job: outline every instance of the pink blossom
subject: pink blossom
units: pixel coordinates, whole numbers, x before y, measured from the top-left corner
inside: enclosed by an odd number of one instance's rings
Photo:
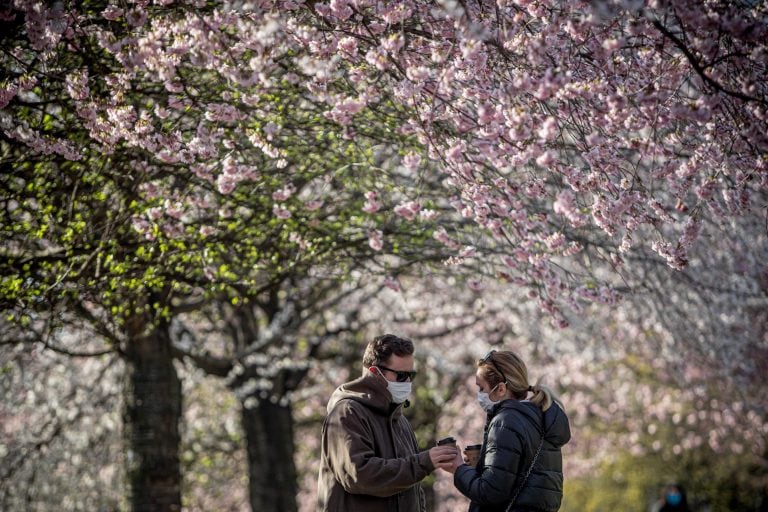
[[[274,204],[273,207],[273,213],[277,218],[282,219],[289,219],[292,215],[291,211],[282,205]]]
[[[358,45],[358,41],[356,37],[347,36],[340,39],[338,43],[338,48],[347,55],[351,56],[357,53]]]
[[[378,230],[368,230],[369,245],[373,250],[377,251],[381,251],[383,246],[383,235],[382,231]]]
[[[19,87],[15,84],[8,84],[0,86],[0,109],[5,108],[16,95]]]
[[[537,179],[530,181],[525,185],[524,190],[526,194],[530,197],[534,198],[542,196],[544,193],[544,189],[543,182]]]
[[[490,123],[494,120],[496,112],[494,107],[490,104],[484,103],[478,107],[478,124],[485,125]]]
[[[565,216],[575,228],[581,226],[586,222],[586,217],[580,212],[578,207],[575,202],[575,196],[572,191],[566,189],[558,193],[556,201],[553,204],[553,209],[555,213]]]
[[[433,232],[433,238],[440,242],[444,245],[450,248],[457,249],[460,245],[451,239],[444,227],[441,226]]]
[[[154,112],[157,117],[161,119],[165,119],[170,115],[170,111],[158,104],[156,104],[154,108]]]
[[[313,211],[317,210],[323,206],[324,205],[324,201],[319,199],[314,199],[316,200],[310,200],[305,202],[304,204],[304,208],[309,211]]]
[[[295,192],[295,187],[291,184],[287,184],[286,186],[273,192],[272,197],[273,200],[282,202],[288,200]]]
[[[365,193],[366,201],[362,209],[365,213],[375,213],[381,208],[381,204],[377,200],[377,193],[374,191],[370,191]]]
[[[461,161],[462,157],[466,150],[466,145],[463,141],[457,143],[450,147],[446,153],[446,158],[450,161],[456,162]]]
[[[423,209],[419,211],[419,216],[422,220],[426,221],[430,221],[436,218],[438,214],[436,211],[429,209]]]
[[[394,208],[394,212],[398,215],[408,220],[413,220],[421,208],[421,206],[418,202],[414,201],[407,201],[409,202],[402,203],[398,205]]]
[[[481,290],[485,289],[485,285],[481,280],[477,279],[471,279],[467,281],[467,285],[469,289],[476,292],[483,291]]]
[[[613,38],[609,38],[603,41],[602,46],[605,50],[613,51],[621,47],[622,43],[621,39]]]
[[[244,114],[239,111],[236,106],[220,103],[212,103],[207,106],[207,110],[204,117],[210,121],[232,122],[240,120],[244,118]]]
[[[373,66],[377,69],[381,71],[387,70],[390,66],[389,60],[386,54],[379,50],[375,49],[370,49],[366,54],[365,58],[366,62]]]
[[[413,12],[411,8],[404,3],[394,2],[384,2],[378,9],[378,14],[386,24],[396,24],[409,18]]]
[[[347,98],[335,104],[331,110],[325,113],[326,117],[333,120],[342,125],[345,126],[351,123],[354,115],[362,111],[365,106],[365,102],[358,99]]]
[[[506,266],[513,269],[518,267],[518,262],[513,258],[509,256],[503,256],[502,260]]]
[[[162,150],[156,154],[156,158],[162,162],[168,164],[177,163],[179,160],[179,155],[176,153],[169,150]]]
[[[684,249],[691,247],[692,245],[698,237],[701,229],[701,221],[696,217],[689,217],[686,221],[683,233],[678,243]]]
[[[237,182],[226,174],[223,174],[218,177],[217,181],[217,185],[218,191],[222,194],[227,195],[234,191]]]
[[[396,277],[391,276],[387,276],[384,280],[383,282],[384,286],[393,290],[397,292],[401,292],[401,287],[399,282]]]
[[[137,7],[127,12],[126,19],[131,26],[136,27],[140,27],[144,25],[147,21],[147,14],[146,10],[140,7]]]
[[[325,3],[318,2],[313,5],[314,10],[320,15],[327,18],[332,16],[332,12],[330,6]]]
[[[349,0],[331,0],[329,5],[331,14],[337,18],[341,20],[345,20],[349,18],[353,13],[353,11],[349,4]]]
[[[410,66],[406,71],[406,76],[412,81],[418,83],[423,82],[430,78],[430,71],[428,67],[422,66]]]
[[[67,91],[74,100],[85,100],[88,96],[90,91],[88,85],[88,73],[87,69],[76,71],[67,75],[66,80]]]
[[[133,229],[139,233],[144,234],[148,232],[151,228],[151,224],[147,220],[142,218],[138,216],[133,216],[131,219]]]
[[[101,14],[106,20],[114,21],[120,18],[124,14],[124,10],[114,5],[110,5],[101,12]]]
[[[555,250],[560,248],[564,246],[566,242],[566,239],[562,233],[554,233],[546,238],[545,242],[549,250]]]
[[[381,40],[381,45],[380,45],[383,50],[391,54],[397,54],[403,47],[405,43],[405,39],[403,37],[400,33],[395,33]]]
[[[544,141],[548,141],[554,138],[558,131],[558,127],[557,122],[555,118],[550,116],[544,122],[538,132],[539,138]]]
[[[545,167],[549,167],[557,161],[556,157],[556,153],[553,151],[546,151],[535,160],[538,166]]]
[[[403,165],[410,170],[414,170],[418,168],[421,162],[421,157],[418,153],[410,152],[403,158]]]

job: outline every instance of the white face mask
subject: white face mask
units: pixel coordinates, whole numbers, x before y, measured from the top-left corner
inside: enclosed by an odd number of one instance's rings
[[[387,381],[387,386],[390,393],[392,397],[392,402],[398,404],[402,403],[406,401],[410,395],[412,390],[412,382],[397,382]]]
[[[479,404],[486,412],[490,412],[494,405],[500,402],[498,401],[494,401],[490,399],[490,394],[496,389],[497,385],[491,391],[487,393],[486,392],[478,391],[477,396],[477,400]]]
[[[399,404],[405,402],[411,394],[412,388],[412,382],[409,381],[403,382],[390,381],[386,379],[380,369],[376,367],[371,367],[372,369],[376,368],[377,374],[387,381],[387,387],[392,399],[392,403]]]

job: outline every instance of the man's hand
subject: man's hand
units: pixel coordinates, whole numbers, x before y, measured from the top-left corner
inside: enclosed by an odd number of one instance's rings
[[[435,467],[442,467],[446,464],[452,462],[456,457],[460,457],[459,449],[453,445],[444,445],[442,446],[435,446],[429,450],[429,454],[431,461]]]
[[[435,466],[449,473],[454,474],[457,468],[461,465],[465,463],[464,459],[461,453],[457,447],[455,450],[447,460],[442,460],[438,463],[435,463]]]

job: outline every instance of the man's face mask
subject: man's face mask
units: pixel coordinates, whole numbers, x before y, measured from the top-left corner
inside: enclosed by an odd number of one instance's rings
[[[417,373],[414,371],[403,371],[393,370],[380,365],[377,367],[379,375],[386,379],[381,370],[386,370],[396,374],[396,381],[391,381],[387,380],[387,386],[392,398],[392,402],[397,404],[404,403],[410,395],[412,391],[412,380]]]
[[[392,402],[398,404],[402,403],[406,401],[410,395],[412,390],[412,382],[397,382],[387,381],[387,386],[390,393],[392,397]]]

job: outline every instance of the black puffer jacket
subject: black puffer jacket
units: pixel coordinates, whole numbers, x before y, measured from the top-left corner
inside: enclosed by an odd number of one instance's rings
[[[570,440],[570,429],[567,417],[563,410],[555,403],[545,412],[529,401],[506,400],[494,406],[488,416],[480,458],[476,468],[466,465],[459,466],[454,476],[454,483],[457,489],[471,500],[469,512],[504,512],[524,479],[543,434],[544,440],[538,459],[516,500],[512,511],[556,512],[561,505],[563,484],[561,447]]]

